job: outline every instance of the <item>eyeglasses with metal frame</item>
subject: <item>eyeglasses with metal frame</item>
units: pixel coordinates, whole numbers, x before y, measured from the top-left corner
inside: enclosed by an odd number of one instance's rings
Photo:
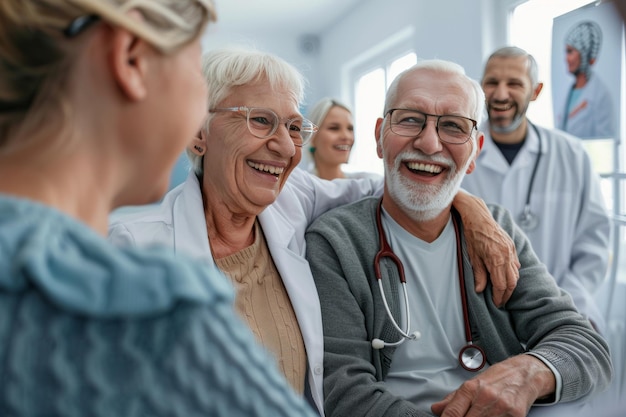
[[[390,128],[392,132],[400,136],[411,137],[417,137],[424,129],[427,123],[428,117],[436,118],[436,129],[439,139],[443,142],[450,144],[464,144],[470,139],[473,132],[477,127],[477,121],[466,117],[454,115],[439,115],[429,114],[413,109],[407,109],[395,108],[387,111],[385,117],[389,114]]]
[[[246,114],[246,121],[248,129],[255,137],[262,139],[272,136],[277,130],[281,123],[285,125],[295,146],[301,147],[306,144],[318,129],[318,127],[310,121],[301,117],[297,117],[289,119],[280,119],[276,113],[270,109],[241,106],[236,107],[214,108],[209,110],[210,113],[225,112],[241,112]]]

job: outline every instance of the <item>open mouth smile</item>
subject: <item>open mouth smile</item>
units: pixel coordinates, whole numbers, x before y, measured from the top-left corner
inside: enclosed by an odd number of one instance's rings
[[[424,163],[418,162],[406,162],[405,165],[410,171],[417,174],[424,175],[435,176],[441,173],[445,169],[438,165]]]
[[[491,110],[502,112],[507,111],[513,108],[513,104],[508,104],[510,105],[490,105]]]
[[[254,169],[263,173],[269,174],[273,175],[277,177],[283,173],[285,169],[284,167],[280,167],[264,164],[247,161],[248,166],[252,167]]]

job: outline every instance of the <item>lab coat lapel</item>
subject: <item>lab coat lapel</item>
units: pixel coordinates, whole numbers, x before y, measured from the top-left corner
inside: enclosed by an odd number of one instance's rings
[[[258,217],[264,232],[267,243],[275,264],[281,276],[285,286],[293,303],[298,299],[298,303],[310,298],[311,294],[316,294],[316,288],[312,279],[306,279],[310,276],[310,269],[308,263],[304,257],[304,248],[300,248],[296,236],[296,231],[290,223],[281,218],[281,214],[267,209]],[[305,271],[309,272],[306,276],[302,276],[294,271]],[[310,306],[317,305],[317,310],[319,310],[319,303],[314,303]]]
[[[513,168],[524,168],[528,166],[534,166],[539,152],[539,139],[534,128],[529,121],[527,124],[527,133],[524,145],[520,150],[517,156],[513,162]],[[545,152],[545,144],[543,150]]]
[[[508,170],[508,163],[491,138],[487,131],[485,134],[485,138],[482,150],[478,156],[478,162],[480,166],[504,175]]]
[[[323,342],[323,332],[321,320],[321,312],[315,284],[311,274],[309,265],[304,256],[304,248],[300,248],[296,236],[296,230],[281,214],[269,207],[259,217],[271,255],[284,284],[294,309],[301,331],[308,352],[317,352],[322,350],[313,347]],[[318,359],[321,363],[321,358],[315,358],[309,357],[309,364],[315,363]]]
[[[174,202],[172,208],[174,239],[175,251],[186,254],[198,259],[214,264],[208,240],[202,197],[198,180],[194,173],[191,171],[183,186],[183,191]]]

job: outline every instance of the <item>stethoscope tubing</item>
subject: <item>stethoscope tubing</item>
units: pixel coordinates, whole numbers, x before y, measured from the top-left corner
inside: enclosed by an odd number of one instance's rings
[[[379,237],[379,251],[375,254],[374,265],[375,276],[386,312],[393,326],[400,333],[401,337],[397,342],[384,342],[379,339],[373,339],[372,346],[376,349],[386,346],[398,346],[408,339],[419,339],[419,332],[410,332],[410,314],[406,281],[403,264],[391,248],[386,238],[382,225],[382,197],[378,204],[376,212],[376,220]],[[483,368],[486,362],[486,355],[483,349],[473,343],[470,324],[462,260],[462,253],[458,220],[454,212],[452,218],[456,235],[457,257],[457,265],[459,278],[466,344],[460,351],[458,358],[462,367],[469,371],[476,372]],[[380,270],[380,262],[383,257],[389,258],[397,267],[404,298],[406,321],[405,330],[401,329],[391,313],[382,284],[382,274]]]
[[[535,160],[529,183],[525,203],[523,210],[518,219],[518,223],[524,230],[529,231],[535,229],[538,224],[538,219],[536,215],[532,213],[530,202],[531,202],[531,196],[538,168],[542,155],[542,148],[543,140],[538,128],[528,120],[528,124],[532,127],[538,138],[538,154]]]
[[[408,295],[406,288],[406,283],[403,265],[399,258],[395,255],[387,241],[382,228],[381,218],[382,198],[377,207],[377,224],[379,232],[379,250],[375,256],[374,263],[375,276],[378,282],[379,289],[382,295],[382,299],[387,315],[391,318],[391,322],[394,328],[403,336],[398,342],[386,344],[394,346],[402,343],[407,339],[415,338],[409,334],[410,328],[410,321]],[[382,274],[380,270],[380,260],[385,257],[390,258],[397,266],[403,291],[405,311],[407,318],[406,330],[402,330],[392,315],[386,299],[382,283]]]

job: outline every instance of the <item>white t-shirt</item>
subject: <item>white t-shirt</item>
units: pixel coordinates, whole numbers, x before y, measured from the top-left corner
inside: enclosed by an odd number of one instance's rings
[[[391,247],[403,263],[406,277],[411,327],[410,332],[417,330],[422,334],[418,341],[407,341],[399,346],[394,354],[392,363],[385,382],[390,392],[412,402],[420,409],[430,412],[430,408],[433,403],[441,400],[449,393],[460,386],[463,382],[477,374],[461,368],[458,359],[459,352],[467,343],[465,334],[457,260],[456,235],[451,217],[441,235],[432,243],[425,242],[412,235],[400,226],[383,211],[382,220],[383,228]],[[401,322],[400,327],[404,329],[406,324],[403,293],[399,290],[401,313]]]

